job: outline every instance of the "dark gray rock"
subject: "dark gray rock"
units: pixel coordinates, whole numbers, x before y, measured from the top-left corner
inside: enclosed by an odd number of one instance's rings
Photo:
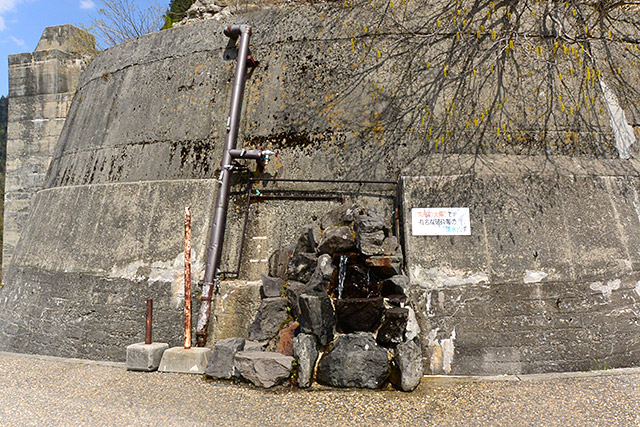
[[[277,277],[286,280],[287,278],[287,271],[289,263],[289,260],[294,253],[295,245],[290,245],[283,248],[279,249],[273,252],[269,258],[269,276],[273,277]]]
[[[320,244],[317,249],[318,254],[327,254],[332,255],[338,252],[346,252],[355,248],[356,242],[354,234],[350,227],[346,226],[331,226],[324,231]]]
[[[370,256],[373,255],[382,255],[385,251],[383,246],[385,239],[385,234],[381,229],[376,231],[368,232],[357,232],[357,244],[358,248],[362,254]]]
[[[234,357],[237,352],[245,350],[245,338],[229,338],[217,342],[209,357],[208,363],[205,372],[206,376],[216,379],[230,379],[238,376],[238,372],[235,370],[234,361]]]
[[[379,277],[390,277],[402,274],[402,258],[397,256],[386,256],[372,256],[366,259],[366,265],[371,268],[374,273]]]
[[[309,333],[315,335],[320,345],[325,346],[331,342],[334,336],[335,320],[334,308],[328,295],[309,295],[303,294],[299,296],[300,316],[299,320],[302,333]]]
[[[375,389],[380,388],[385,382],[389,375],[389,371],[387,350],[378,346],[371,333],[362,332],[354,334],[341,335],[335,340],[330,351],[321,358],[317,370],[317,380],[322,384],[338,387],[359,387]]]
[[[319,229],[313,225],[310,224],[303,226],[298,237],[294,253],[314,253],[318,245],[321,235],[321,233]]]
[[[308,282],[315,270],[317,265],[317,256],[313,253],[299,253],[294,255],[289,259],[288,274],[289,279],[302,282]]]
[[[423,365],[422,354],[420,346],[414,339],[405,343],[399,344],[396,348],[390,365],[391,369],[390,382],[397,388],[403,391],[413,391],[418,385],[423,375]]]
[[[248,336],[250,340],[258,341],[271,339],[276,335],[288,317],[287,306],[287,300],[284,298],[267,298],[262,301],[255,319],[249,329]]]
[[[332,263],[331,256],[324,254],[317,258],[317,264],[316,268],[308,282],[304,293],[312,295],[317,295],[326,294],[330,284],[331,278],[334,272],[335,268]]]
[[[326,294],[330,284],[330,281],[323,278],[323,277],[317,275],[313,275],[307,284],[306,289],[303,293],[311,295],[319,295]]]
[[[399,244],[398,240],[396,236],[391,235],[385,238],[383,244],[384,255],[393,256],[391,255],[401,256],[401,248]]]
[[[283,289],[284,280],[280,278],[276,277],[271,277],[263,274],[261,275],[262,283],[262,287],[261,289],[263,297],[269,298],[276,297],[280,297]]]
[[[406,290],[409,284],[409,280],[407,276],[403,275],[394,275],[385,280],[384,281],[381,288],[381,294],[383,297],[387,297],[391,295],[405,295],[407,294]]]
[[[402,294],[393,294],[385,296],[385,301],[386,301],[393,306],[398,307],[405,307],[408,303],[408,298],[406,295]]]
[[[235,354],[235,366],[241,377],[259,387],[268,388],[281,384],[287,380],[290,376],[293,364],[293,357],[281,355],[280,353],[270,352],[242,351]]]
[[[290,308],[290,313],[294,319],[298,320],[300,316],[299,299],[300,295],[306,291],[308,287],[307,284],[295,281],[289,281],[286,285],[286,293],[288,304]]]
[[[347,224],[352,223],[354,218],[354,214],[357,214],[363,211],[362,207],[356,204],[343,204],[337,208],[330,211],[325,214],[321,219],[321,226],[322,230],[325,230],[332,226],[339,225],[343,225]]]
[[[383,215],[374,209],[369,209],[365,214],[355,215],[354,218],[354,228],[357,233],[371,233],[379,231],[388,232],[389,227]]]
[[[325,280],[330,280],[336,268],[332,262],[332,257],[327,254],[323,254],[318,257],[316,270],[313,275],[319,276]]]
[[[257,341],[246,340],[245,345],[243,351],[265,351],[268,344],[269,344],[269,340]]]
[[[328,282],[321,279],[316,276],[313,276],[308,283],[304,283],[293,281],[289,281],[286,286],[286,295],[290,309],[290,313],[294,319],[298,320],[300,316],[299,296],[303,294],[320,296],[327,295]]]
[[[304,388],[310,387],[313,379],[315,367],[318,356],[315,339],[313,335],[305,334],[301,333],[293,339],[293,354],[297,361],[298,374],[297,379],[299,387]]]
[[[376,330],[380,324],[381,319],[384,308],[384,303],[381,297],[375,298],[359,298],[337,299],[334,302],[338,329],[344,333],[350,333],[358,331],[367,331],[372,332]]]
[[[377,341],[380,345],[387,346],[402,343],[404,340],[408,321],[409,311],[407,308],[394,307],[386,310],[384,316],[383,320],[377,335]]]

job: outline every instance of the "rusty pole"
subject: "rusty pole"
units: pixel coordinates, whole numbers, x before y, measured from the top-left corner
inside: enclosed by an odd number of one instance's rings
[[[153,303],[153,299],[146,299],[146,314],[145,337],[145,344],[148,345],[152,343],[152,323]]]
[[[184,249],[185,257],[184,286],[184,329],[184,349],[191,349],[191,211],[190,207],[185,207],[185,219],[184,223],[185,231]]]

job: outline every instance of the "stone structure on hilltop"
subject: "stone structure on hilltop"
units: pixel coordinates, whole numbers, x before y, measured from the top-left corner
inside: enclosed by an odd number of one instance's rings
[[[34,52],[9,56],[9,108],[7,154],[4,212],[3,265],[8,265],[18,242],[21,231],[26,224],[34,194],[42,188],[53,151],[63,127],[80,75],[88,63],[84,50],[93,44],[93,37],[82,30],[69,25],[46,28]]]
[[[201,21],[142,37],[101,53],[83,72],[42,189],[33,198],[32,215],[5,270],[5,286],[0,289],[0,349],[122,361],[125,345],[142,339],[145,298],[155,299],[156,339],[175,345],[181,342],[183,227],[184,206],[192,206],[193,282],[201,278],[215,195],[234,68],[234,48],[222,31],[228,24],[245,23],[252,25],[251,56],[261,63],[248,73],[238,146],[278,151],[279,156],[262,170],[249,165],[235,174],[221,264],[222,278],[213,306],[210,333],[211,345],[229,338],[246,338],[261,308],[260,277],[272,269],[304,278],[298,268],[316,257],[302,254],[294,272],[280,249],[294,241],[299,229],[308,224],[327,232],[322,216],[343,203],[356,203],[393,219],[403,254],[399,265],[410,281],[404,289],[420,328],[419,341],[425,374],[510,374],[631,366],[640,364],[640,164],[638,154],[640,32],[637,18],[622,7],[593,9],[586,3],[567,7],[563,2],[469,2],[456,0],[296,4]],[[468,208],[464,234],[434,235],[432,226],[446,226],[450,208]],[[366,346],[367,337],[357,344],[341,338],[340,347]],[[425,208],[442,208],[435,216]]]

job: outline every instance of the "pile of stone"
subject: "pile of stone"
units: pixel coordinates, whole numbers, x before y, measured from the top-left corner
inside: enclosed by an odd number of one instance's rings
[[[213,19],[218,20],[236,13],[246,12],[267,7],[269,4],[264,4],[260,7],[254,3],[249,1],[237,2],[238,1],[230,2],[226,0],[196,0],[186,12],[184,18],[180,21],[173,24],[173,26],[181,26],[204,20]]]
[[[173,26],[180,26],[203,20],[214,18],[216,19],[220,19],[225,16],[229,16],[231,13],[225,1],[215,0],[195,0],[195,1],[186,12],[184,18],[179,22],[173,24]]]
[[[408,391],[415,389],[422,376],[422,355],[419,343],[419,328],[406,294],[408,278],[402,274],[402,251],[384,216],[373,209],[367,209],[355,204],[344,204],[321,217],[319,226],[307,225],[301,230],[295,243],[276,251],[269,259],[269,274],[262,277],[262,302],[255,319],[248,332],[249,339],[234,338],[218,342],[213,350],[206,373],[213,378],[223,379],[240,378],[262,387],[270,387],[296,377],[298,387],[309,387],[314,379],[322,384],[338,387],[380,388],[389,381],[398,389]]]

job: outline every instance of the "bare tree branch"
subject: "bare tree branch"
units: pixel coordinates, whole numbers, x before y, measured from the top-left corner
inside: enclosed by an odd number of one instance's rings
[[[152,2],[149,6],[145,8],[141,6],[140,1],[132,0],[101,0],[98,7],[96,16],[92,18],[88,30],[97,36],[98,44],[99,48],[112,47],[130,39],[136,38],[148,33],[159,30],[162,26],[163,20],[163,11],[158,1]]]

